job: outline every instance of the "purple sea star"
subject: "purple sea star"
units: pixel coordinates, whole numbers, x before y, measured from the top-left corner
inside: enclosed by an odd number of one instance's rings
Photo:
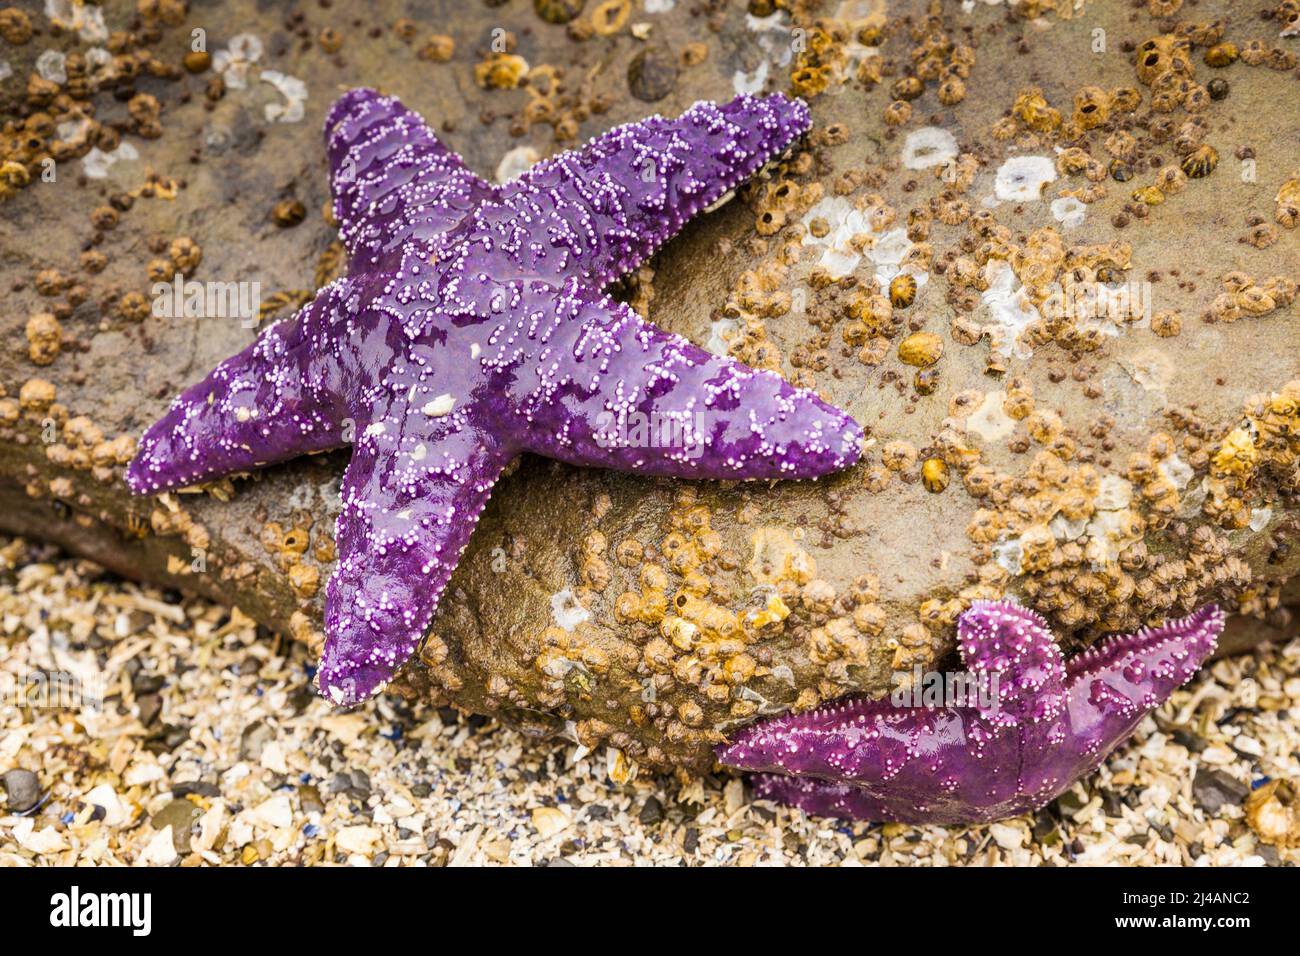
[[[1133,732],[1141,719],[1193,675],[1212,651],[1224,624],[1224,614],[1212,604],[1164,626],[1106,639],[1065,663],[1045,621],[1033,612],[1009,602],[977,602],[958,620],[958,647],[971,675],[996,691],[955,707],[896,707],[888,700],[846,699],[807,713],[771,719],[746,728],[717,754],[722,764],[759,773],[754,782],[756,795],[802,808],[809,814],[916,823],[984,823],[1040,808],[1097,765]]]
[[[725,479],[812,478],[852,464],[859,457],[862,431],[848,415],[776,376],[709,353],[652,325],[599,291],[614,278],[636,267],[692,218],[794,143],[810,126],[806,105],[778,95],[698,103],[672,122],[658,116],[612,130],[579,150],[548,159],[502,187],[480,180],[399,100],[358,88],[334,103],[325,124],[335,210],[351,267],[347,276],[328,285],[292,319],[275,325],[176,399],[166,415],[146,432],[126,479],[137,494],[172,489],[342,445],[355,432],[337,527],[338,565],[327,586],[320,689],[337,704],[351,704],[375,694],[416,649],[501,470],[524,450],[572,463],[658,476]],[[646,435],[675,435],[669,447],[648,447]]]

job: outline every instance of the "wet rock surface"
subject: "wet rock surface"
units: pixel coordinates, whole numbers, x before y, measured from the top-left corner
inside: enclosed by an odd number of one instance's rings
[[[527,459],[499,484],[402,691],[502,716],[534,736],[565,733],[589,747],[604,742],[640,764],[705,767],[724,732],[759,716],[853,692],[885,693],[893,674],[947,662],[955,617],[970,599],[1010,595],[1042,611],[1075,650],[1101,633],[1151,623],[1213,599],[1242,614],[1237,645],[1293,629],[1285,604],[1295,602],[1300,331],[1294,295],[1300,249],[1288,219],[1299,150],[1292,40],[1259,15],[1272,5],[1203,3],[1170,18],[1096,2],[1074,19],[1024,20],[985,5],[928,26],[919,2],[816,29],[811,11],[747,18],[746,13],[585,9],[563,26],[538,17],[529,4],[469,8],[368,5],[364,14],[234,2],[151,19],[108,9],[106,26],[132,41],[98,38],[94,23],[58,29],[33,11],[34,36],[0,48],[17,76],[3,86],[5,184],[0,250],[10,348],[0,353],[0,528],[55,541],[112,569],[232,603],[269,629],[316,643],[345,452],[327,454],[160,500],[131,499],[120,478],[135,439],[176,393],[257,334],[237,317],[154,314],[154,282],[258,283],[266,321],[289,312],[342,265],[329,222],[320,119],[341,87],[380,85],[428,117],[475,171],[490,177],[518,147],[546,156],[617,124],[767,83],[808,97],[816,124],[805,148],[682,235],[619,293],[663,327],[819,390],[870,429],[860,466],[823,482],[740,486],[647,480]],[[1051,309],[1050,285],[1132,287],[1151,314],[1094,322]],[[674,83],[649,107],[627,84],[650,53],[640,23],[649,23],[654,55],[675,54]],[[87,49],[133,58],[96,91]],[[1229,40],[1246,53],[1223,68],[1207,65],[1208,51]],[[62,52],[64,82],[41,78],[38,57]],[[205,29],[210,64],[189,58],[192,28]],[[1203,104],[1196,87],[1222,77],[1231,92]],[[175,747],[185,730],[164,726],[155,745]],[[1045,156],[1044,168],[1008,159]]]

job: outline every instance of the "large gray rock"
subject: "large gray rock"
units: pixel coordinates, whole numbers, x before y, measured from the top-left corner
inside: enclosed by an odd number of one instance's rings
[[[576,130],[579,140],[654,110],[673,114],[700,97],[723,99],[761,72],[810,96],[816,125],[807,149],[686,230],[625,291],[656,323],[817,388],[869,427],[869,446],[859,467],[816,483],[692,484],[649,480],[527,459],[497,487],[421,653],[399,689],[506,717],[541,734],[568,728],[588,745],[606,741],[646,764],[702,767],[729,726],[852,691],[884,693],[893,674],[946,659],[957,614],[973,597],[1009,595],[1046,613],[1072,650],[1106,630],[1134,628],[1216,599],[1258,623],[1235,625],[1235,648],[1278,631],[1295,593],[1300,323],[1287,284],[1297,279],[1297,237],[1275,197],[1295,174],[1294,67],[1206,66],[1203,48],[1135,47],[1177,25],[1119,5],[1090,5],[1078,19],[1015,19],[1000,7],[950,11],[937,65],[960,74],[974,52],[961,103],[927,82],[902,127],[884,121],[895,83],[912,70],[926,3],[894,5],[878,49],[870,16],[821,33],[807,20],[692,15],[684,4],[653,17],[636,9],[610,37],[542,22],[524,2],[495,7],[429,4],[408,43],[394,25],[412,4],[377,4],[364,16],[310,7],[288,24],[275,4],[200,4],[143,50],[175,69],[199,26],[213,52],[249,32],[265,47],[245,86],[208,101],[212,71],[168,80],[144,75],[78,102],[23,83],[41,51],[89,46],[31,14],[42,35],[0,50],[17,74],[2,87],[10,122],[1,148],[38,175],[5,204],[0,230],[10,348],[0,354],[0,528],[55,540],[116,570],[230,601],[270,627],[317,641],[323,585],[332,565],[333,501],[346,453],[325,455],[160,500],[131,499],[120,477],[132,441],[177,392],[256,334],[235,319],[132,317],[177,237],[202,247],[195,280],[260,283],[263,302],[305,295],[335,269],[319,123],[337,90],[365,83],[401,94],[486,176],[520,145],[544,155]],[[1156,321],[1097,323],[1007,304],[1000,282],[1038,296],[1069,279],[1143,282]],[[76,147],[55,147],[57,181],[40,181],[41,162],[61,106],[87,105],[140,154],[88,180]],[[1052,170],[1070,168],[1075,145],[1104,165],[1125,151],[1125,131],[1134,137],[1131,180],[1056,172],[1039,199],[986,200],[1018,184],[1010,157],[1043,156]],[[1200,3],[1188,16],[1227,19],[1226,39],[1294,48],[1251,4]],[[1194,114],[1219,161],[1207,178],[1169,179],[1154,206],[1130,198],[1195,144]],[[948,131],[961,155],[948,176],[903,165],[909,135],[931,124]],[[907,308],[886,308],[869,287],[905,254],[925,281]],[[1188,85],[1227,80],[1227,98],[1151,114],[1151,100],[1177,90],[1189,67]],[[497,82],[519,64],[489,54],[500,27],[532,69],[527,89],[482,89],[474,67]],[[302,79],[308,94],[301,122],[268,122],[266,107],[285,104],[266,70]],[[1110,119],[1090,132],[1069,128],[1081,83],[1100,87]],[[429,34],[447,28],[456,40],[450,63],[419,58]],[[1066,189],[1101,192],[1071,228],[1072,204],[1050,205]],[[1136,114],[1110,108],[1119,87],[1141,91]],[[136,195],[109,230],[96,208]],[[129,91],[157,96],[161,136],[152,139],[152,106]],[[323,27],[344,37],[337,54],[321,51]],[[1174,75],[1159,79],[1137,61],[1151,54]],[[1014,343],[1005,330],[1017,318],[1037,318]],[[523,115],[556,119],[512,136]]]

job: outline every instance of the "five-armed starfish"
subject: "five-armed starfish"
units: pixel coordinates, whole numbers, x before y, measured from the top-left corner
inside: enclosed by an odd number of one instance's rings
[[[1038,615],[1010,602],[976,602],[958,621],[959,650],[972,675],[997,691],[961,706],[898,708],[886,700],[850,699],[808,713],[775,718],[747,728],[717,753],[722,764],[761,773],[755,780],[756,795],[797,806],[811,814],[918,823],[986,822],[1038,809],[1094,768],[1132,733],[1143,717],[1192,676],[1213,650],[1225,618],[1213,604],[1165,626],[1109,638],[1065,663],[1048,627]]]
[[[849,416],[771,373],[756,371],[659,330],[600,292],[610,281],[640,264],[693,217],[792,145],[810,127],[807,107],[778,95],[695,105],[674,121],[654,117],[613,130],[580,149],[538,164],[517,180],[497,187],[473,175],[418,117],[395,99],[364,89],[347,92],[332,108],[325,124],[335,210],[350,260],[349,275],[328,285],[292,319],[269,327],[255,342],[185,391],[147,432],[126,477],[137,494],[171,489],[342,445],[356,429],[336,533],[339,563],[327,587],[321,691],[341,705],[374,695],[417,647],[501,470],[521,452],[648,475],[723,479],[812,478],[852,464],[859,456],[862,431]],[[647,447],[646,436],[676,436],[670,447]]]

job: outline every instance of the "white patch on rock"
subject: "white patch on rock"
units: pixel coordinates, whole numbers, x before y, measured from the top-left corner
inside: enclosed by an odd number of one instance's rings
[[[745,20],[747,30],[757,35],[756,44],[761,51],[763,58],[753,70],[736,70],[731,78],[736,95],[761,93],[764,87],[772,66],[785,67],[793,60],[789,14],[782,10],[766,17],[757,17],[747,13]]]
[[[1011,434],[1015,428],[1015,420],[1008,416],[1003,407],[1006,397],[1005,391],[997,390],[988,392],[979,406],[966,418],[966,428],[968,432],[977,435],[987,443],[992,443]]]
[[[228,46],[214,54],[212,62],[212,69],[221,75],[227,87],[233,89],[244,89],[247,85],[248,74],[253,64],[259,61],[263,52],[262,40],[252,33],[241,33],[230,38]]]
[[[65,31],[75,31],[84,43],[103,43],[109,38],[109,32],[105,23],[103,9],[97,4],[84,3],[80,0],[45,0],[45,14],[50,21]]]
[[[316,493],[314,486],[305,481],[295,485],[288,498],[288,505],[292,511],[303,511],[311,508],[314,504]]]
[[[1108,474],[1101,479],[1098,492],[1093,502],[1094,512],[1088,523],[1087,529],[1088,541],[1084,550],[1093,569],[1099,570],[1117,559],[1122,551],[1136,539],[1127,534],[1131,525],[1129,518],[1129,507],[1132,501],[1133,489],[1129,481],[1116,475]]]
[[[870,234],[870,224],[866,212],[857,208],[848,198],[835,196],[822,199],[807,212],[801,221],[806,229],[801,244],[825,247],[817,264],[824,268],[833,278],[841,278],[852,273],[861,260],[861,254],[850,244],[854,235]],[[830,230],[824,237],[816,238],[808,227],[812,220],[823,217],[830,225]]]
[[[1055,164],[1050,158],[1043,156],[1020,156],[1007,159],[997,171],[994,185],[995,195],[998,200],[1020,202],[1037,201],[1041,199],[1043,187],[1057,179]]]
[[[768,61],[764,60],[753,71],[736,70],[733,74],[733,89],[736,95],[755,95],[761,93],[764,87],[770,67]]]
[[[53,49],[47,49],[38,56],[34,64],[35,70],[40,79],[62,85],[67,82],[66,65],[66,57],[64,53]]]
[[[644,7],[646,14],[658,14],[670,12],[675,6],[675,0],[645,0]]]
[[[13,72],[12,67],[8,60],[0,59],[0,82],[1,82],[9,78]]]
[[[737,320],[730,318],[721,318],[711,323],[709,337],[705,345],[706,350],[716,355],[723,357],[727,357],[729,344],[740,328]]]
[[[1062,197],[1052,201],[1050,207],[1053,217],[1067,229],[1076,228],[1084,223],[1086,216],[1086,205],[1076,197]]]
[[[805,228],[802,245],[823,247],[821,256],[817,263],[836,279],[852,274],[865,256],[875,267],[875,277],[883,289],[900,272],[906,271],[915,276],[919,288],[929,279],[925,270],[906,268],[902,265],[913,244],[907,237],[905,228],[899,228],[873,236],[869,210],[860,209],[845,197],[833,196],[822,199],[807,212],[801,221]],[[820,238],[813,235],[810,228],[812,220],[822,218],[830,225],[830,231]],[[869,244],[855,243],[854,238],[869,236]]]
[[[261,81],[273,85],[285,99],[285,103],[270,103],[265,106],[264,115],[268,122],[292,123],[301,121],[306,113],[304,105],[308,95],[307,85],[296,77],[273,70],[264,70],[260,76]]]
[[[1054,537],[1058,540],[1074,541],[1083,535],[1087,529],[1089,519],[1085,518],[1072,520],[1059,513],[1049,521],[1048,526]]]
[[[550,601],[553,620],[560,628],[571,633],[580,624],[589,619],[590,614],[580,603],[571,589],[566,588],[552,595]]]
[[[138,159],[139,155],[135,147],[128,142],[122,141],[115,149],[109,152],[105,152],[96,147],[92,147],[82,160],[84,174],[90,179],[101,179],[106,177],[110,168],[116,163],[122,161],[130,161]]]
[[[847,59],[845,72],[851,75],[861,61],[880,55],[880,48],[866,45],[858,39],[864,29],[871,26],[883,27],[886,22],[886,14],[887,0],[842,0],[829,19],[847,27],[850,36],[842,48]]]
[[[1194,476],[1194,470],[1176,454],[1157,465],[1157,469],[1178,491],[1182,491],[1190,482]]]
[[[1272,509],[1268,507],[1255,508],[1251,510],[1248,526],[1253,532],[1259,532],[1263,530],[1268,526],[1273,514]]]
[[[112,55],[105,47],[97,46],[86,50],[85,54],[92,78],[97,73],[111,74],[116,72]]]
[[[1132,485],[1127,480],[1115,475],[1107,474],[1100,480],[1098,493],[1094,501],[1094,507],[1098,510],[1122,510],[1130,505],[1132,498]]]
[[[956,140],[948,131],[938,127],[929,126],[918,129],[908,134],[905,140],[902,155],[903,165],[909,169],[917,170],[946,165],[956,159],[959,151]]]
[[[998,543],[993,546],[993,551],[996,562],[1011,574],[1019,574],[1021,570],[1021,565],[1023,550],[1019,537],[1014,537]]]
[[[496,181],[503,184],[513,180],[531,168],[541,158],[536,149],[527,145],[520,145],[506,152],[499,163],[495,172]]]
[[[881,288],[886,289],[894,277],[905,272],[913,276],[916,281],[918,290],[928,282],[928,272],[903,263],[914,245],[907,236],[906,228],[900,227],[882,234],[866,252],[866,256],[876,267],[875,277]]]
[[[59,122],[56,126],[58,137],[62,142],[71,144],[80,143],[85,139],[90,129],[90,120],[86,117],[78,117],[75,119]]]
[[[1173,380],[1175,368],[1168,356],[1155,349],[1145,349],[1130,353],[1122,354],[1119,358],[1120,366],[1146,391],[1164,392]]]
[[[1040,318],[1040,314],[1031,302],[1010,265],[1005,260],[991,259],[985,264],[984,273],[988,286],[981,294],[982,301],[991,313],[992,321],[985,326],[992,338],[993,350],[1001,355],[1028,358],[1033,351],[1019,342],[1019,337],[1025,328]]]

